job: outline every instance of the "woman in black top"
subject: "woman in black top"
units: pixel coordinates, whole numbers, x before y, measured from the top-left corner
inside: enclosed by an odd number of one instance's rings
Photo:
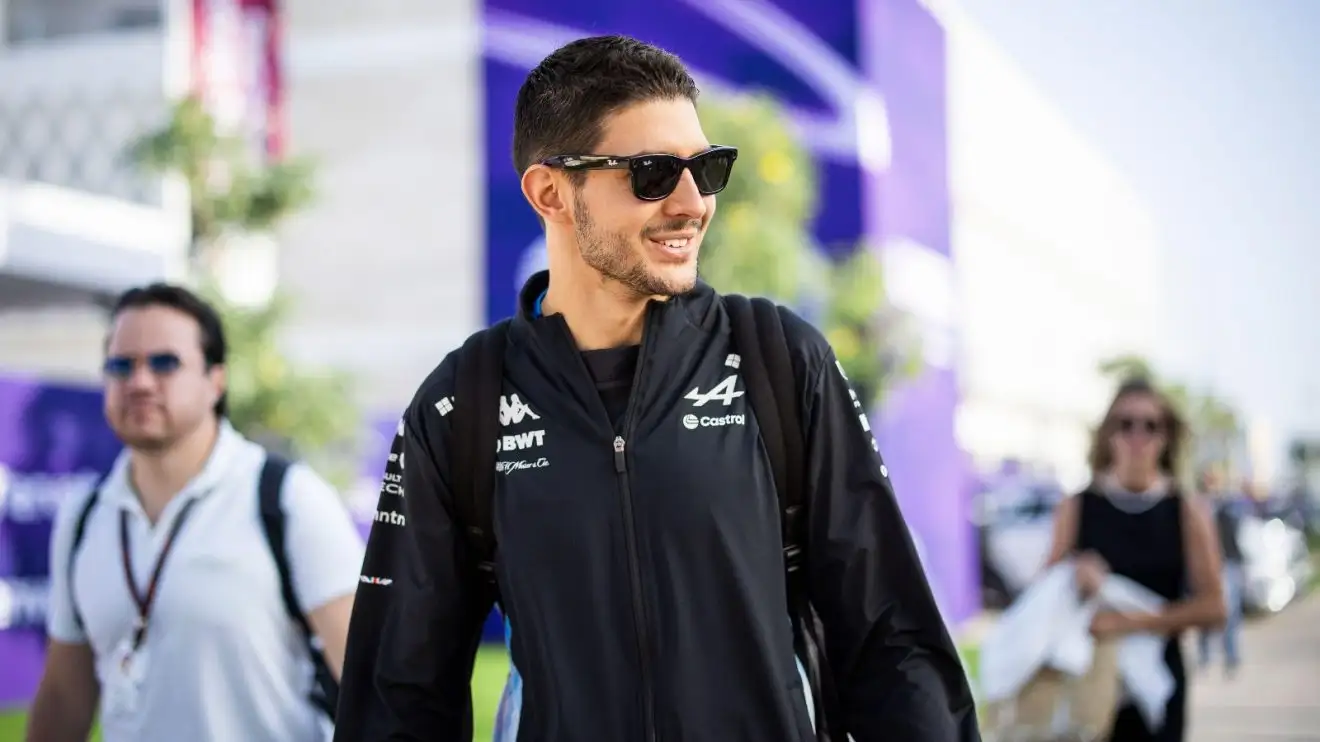
[[[1175,692],[1169,701],[1163,726],[1150,730],[1134,706],[1126,704],[1119,711],[1110,739],[1114,742],[1181,742],[1185,729],[1186,681],[1179,641],[1183,629],[1217,627],[1225,622],[1225,606],[1221,588],[1219,543],[1209,515],[1201,505],[1181,495],[1175,482],[1178,458],[1187,442],[1185,425],[1166,399],[1146,381],[1136,380],[1122,385],[1097,431],[1090,454],[1093,482],[1086,490],[1064,502],[1057,510],[1050,563],[1075,557],[1078,584],[1085,593],[1094,592],[1109,572],[1135,581],[1170,601],[1158,614],[1138,614],[1103,611],[1097,614],[1090,630],[1098,637],[1112,637],[1135,633],[1154,633],[1168,637],[1164,656],[1175,681]]]

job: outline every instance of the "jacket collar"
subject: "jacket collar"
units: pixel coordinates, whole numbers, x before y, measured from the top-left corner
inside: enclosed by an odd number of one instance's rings
[[[648,318],[652,311],[659,314],[659,324],[651,326],[660,328],[662,336],[690,325],[707,332],[713,327],[719,302],[717,292],[703,281],[699,280],[693,289],[687,293],[672,297],[666,301],[653,301],[648,308]],[[520,291],[515,325],[521,325],[526,331],[550,318],[541,317],[538,312],[540,300],[551,284],[549,271],[540,271],[530,277]]]

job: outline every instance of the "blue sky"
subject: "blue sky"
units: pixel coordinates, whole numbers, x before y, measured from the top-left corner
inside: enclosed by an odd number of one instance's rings
[[[1063,112],[1125,171],[1153,212],[1167,246],[1168,325],[1172,343],[1160,366],[1194,383],[1214,386],[1250,412],[1267,418],[1279,434],[1304,429],[1320,432],[1320,0],[958,0],[958,4],[998,41]]]

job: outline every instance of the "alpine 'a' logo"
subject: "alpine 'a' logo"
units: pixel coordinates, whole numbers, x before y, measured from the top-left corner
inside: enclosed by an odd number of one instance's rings
[[[685,395],[685,399],[692,401],[694,407],[700,407],[712,401],[721,401],[724,406],[729,406],[733,400],[743,395],[743,391],[736,389],[737,375],[730,375],[708,392],[702,393],[696,386]]]

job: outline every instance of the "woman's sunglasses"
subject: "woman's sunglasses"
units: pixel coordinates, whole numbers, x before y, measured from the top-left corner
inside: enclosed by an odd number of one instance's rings
[[[649,154],[630,156],[588,155],[558,155],[542,161],[543,165],[571,171],[596,170],[629,170],[632,190],[636,198],[646,201],[664,200],[676,189],[685,169],[690,171],[700,193],[704,196],[717,194],[727,186],[738,151],[735,147],[715,146],[690,158],[685,158],[670,154]]]
[[[1118,419],[1117,423],[1119,431],[1125,434],[1131,434],[1139,430],[1150,435],[1155,435],[1159,433],[1163,430],[1163,425],[1161,421],[1155,419],[1149,418],[1124,417]]]
[[[103,365],[103,372],[108,377],[121,380],[131,377],[139,361],[145,364],[147,368],[153,375],[162,376],[170,374],[178,370],[182,365],[180,357],[172,353],[158,353],[145,356],[140,359],[129,356],[111,356],[106,358]]]

